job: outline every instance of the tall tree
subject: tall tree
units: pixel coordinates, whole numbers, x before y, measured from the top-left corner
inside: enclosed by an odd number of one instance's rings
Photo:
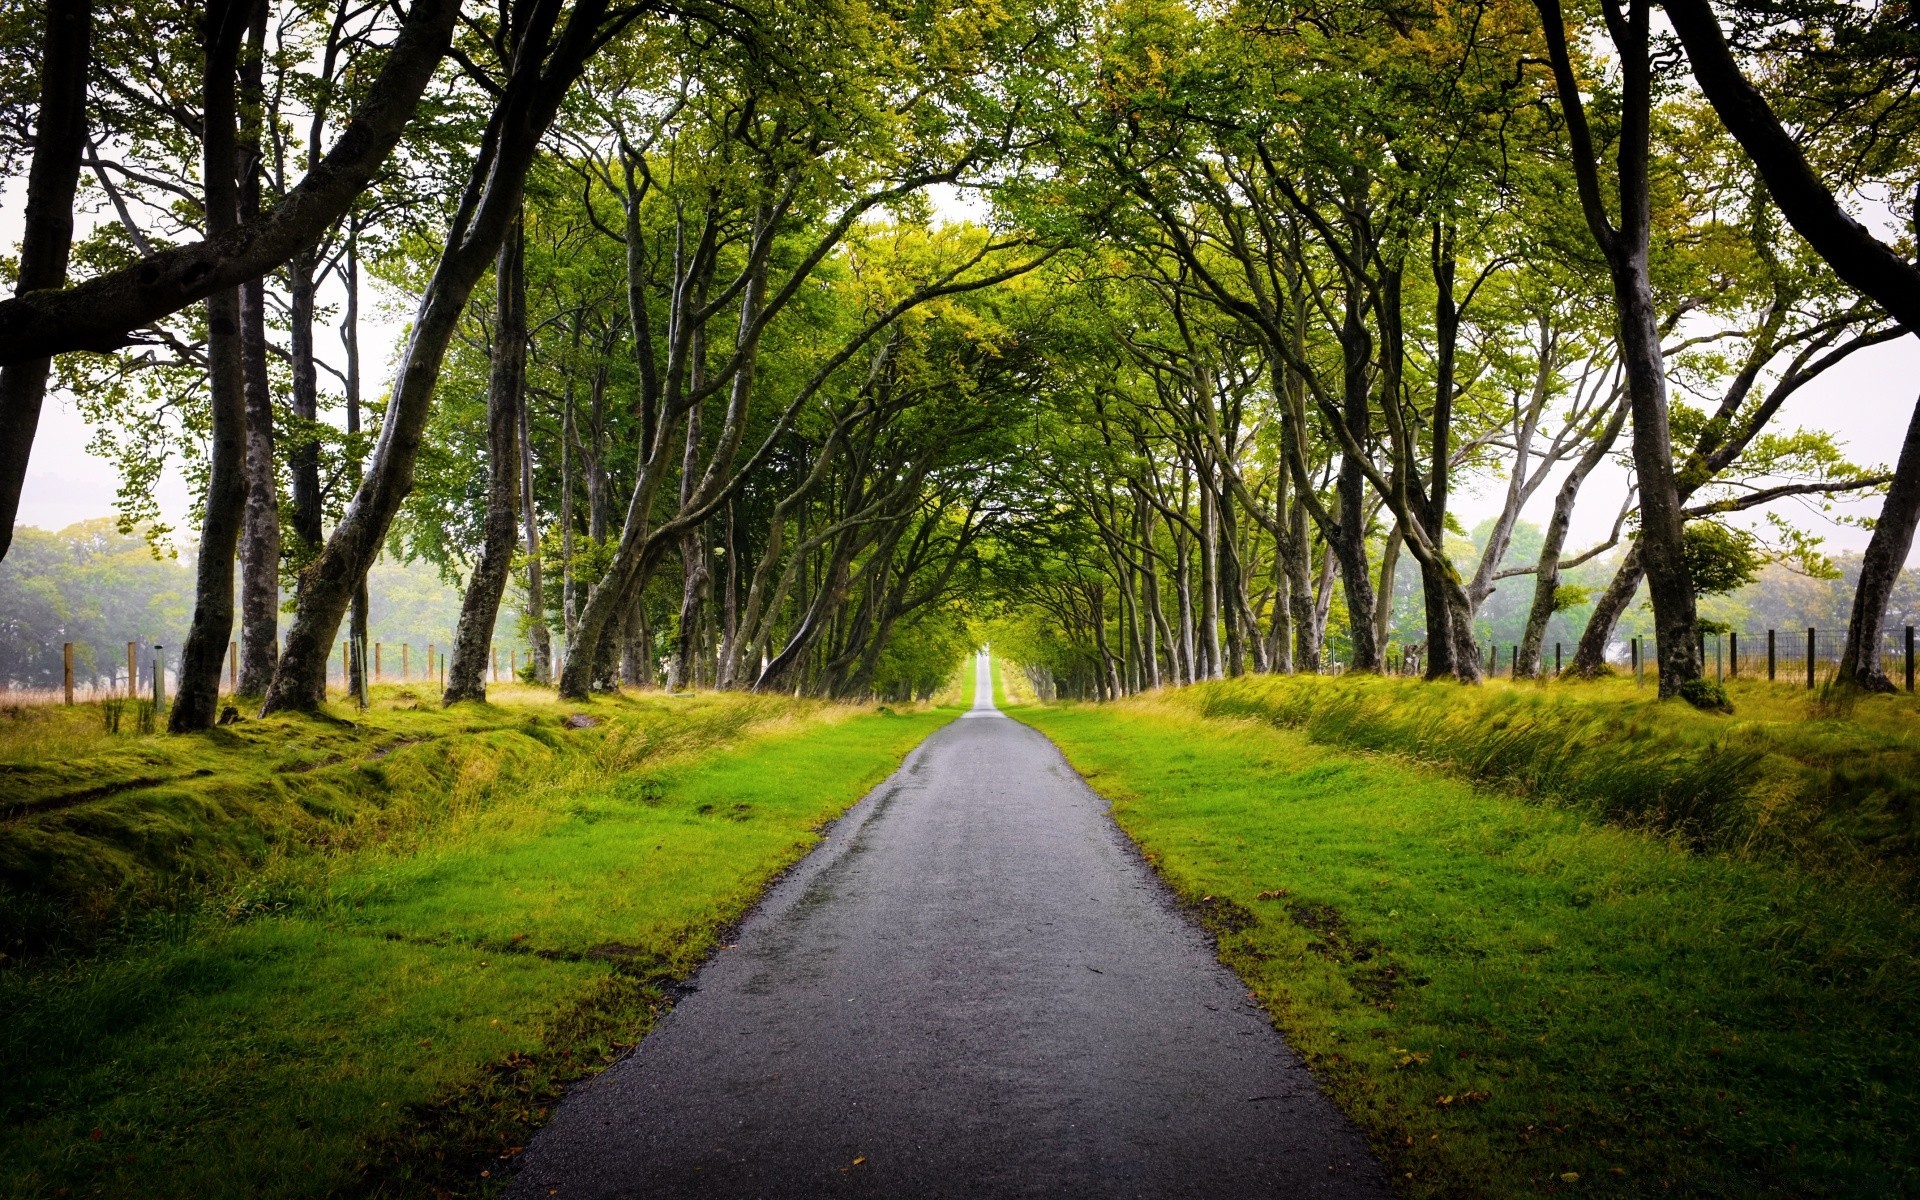
[[[1648,578],[1655,619],[1660,696],[1670,696],[1701,675],[1696,600],[1688,566],[1678,479],[1673,460],[1665,362],[1651,275],[1653,67],[1650,26],[1651,0],[1601,0],[1605,24],[1621,73],[1615,163],[1617,220],[1605,201],[1599,162],[1559,0],[1537,0],[1582,206],[1591,233],[1607,261],[1614,289],[1618,339],[1633,427],[1633,456],[1639,492],[1640,522],[1634,550]]]
[[[235,557],[246,506],[245,438],[246,424],[245,370],[240,289],[237,282],[210,294],[206,299],[211,426],[208,483],[197,565],[194,615],[182,653],[177,694],[169,715],[169,731],[182,733],[211,727],[216,719],[221,674],[233,629]],[[241,46],[259,0],[213,0],[203,15],[202,164],[205,224],[210,240],[228,233],[239,225],[238,69]]]
[[[1911,335],[1920,337],[1920,267],[1876,237],[1842,206],[1758,89],[1747,79],[1724,35],[1710,0],[1661,0],[1687,55],[1697,82],[1728,129],[1749,154],[1785,217],[1845,281],[1883,307]],[[1880,663],[1880,641],[1889,600],[1920,524],[1920,406],[1917,402],[1904,434],[1892,483],[1870,539],[1849,622],[1838,678],[1869,690],[1889,691],[1893,688]],[[1904,43],[1910,63],[1916,34],[1899,28],[1897,16],[1865,18],[1885,25],[1872,30],[1883,51],[1887,37]],[[1916,193],[1913,220],[1920,224],[1920,193]],[[1910,78],[1900,83],[1912,95]]]

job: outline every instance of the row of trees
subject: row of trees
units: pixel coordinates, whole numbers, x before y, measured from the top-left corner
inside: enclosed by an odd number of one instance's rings
[[[204,489],[196,597],[173,728],[210,723],[237,594],[246,691],[271,710],[317,706],[339,630],[364,639],[367,572],[385,548],[428,559],[464,583],[448,700],[483,696],[487,648],[503,602],[521,606],[537,675],[572,697],[630,682],[859,694],[924,692],[948,670],[985,598],[1020,611],[1097,694],[1253,670],[1382,669],[1401,556],[1418,571],[1425,633],[1411,648],[1427,676],[1478,679],[1477,614],[1504,579],[1531,590],[1521,668],[1537,674],[1552,615],[1591,604],[1572,670],[1594,672],[1643,583],[1651,594],[1663,696],[1700,679],[1698,596],[1737,588],[1769,557],[1819,569],[1813,538],[1783,521],[1762,541],[1728,517],[1790,498],[1886,493],[1857,589],[1844,674],[1880,687],[1879,625],[1920,514],[1920,422],[1893,469],[1849,463],[1826,435],[1776,425],[1785,402],[1852,354],[1920,327],[1910,243],[1878,239],[1834,198],[1911,193],[1916,35],[1893,13],[1847,6],[1737,11],[1730,33],[1701,2],[1666,0],[1677,46],[1643,0],[1568,15],[1555,0],[1446,0],[1390,11],[1340,0],[1202,11],[1173,0],[1118,0],[1101,8],[653,3],[416,0],[403,11],[336,0],[148,1],[121,22],[54,0],[0,32],[42,47],[39,87],[13,88],[10,155],[29,164],[19,295],[0,303],[0,392],[9,422],[0,493],[9,525],[51,355],[122,457],[135,504],[171,445],[184,447]],[[366,276],[417,300],[384,397],[365,385],[358,338]],[[1582,486],[1611,457],[1631,466],[1635,490],[1599,545],[1567,544]],[[1476,560],[1456,559],[1449,497],[1468,475],[1501,479],[1505,500]],[[1553,512],[1532,562],[1509,560],[1520,512],[1549,488]],[[989,201],[981,223],[942,220],[936,202],[960,187]],[[1623,549],[1608,584],[1585,597],[1565,572]],[[1778,115],[1740,71],[1764,53]],[[319,350],[322,323],[339,318],[339,354]],[[76,242],[76,203],[101,218]]]

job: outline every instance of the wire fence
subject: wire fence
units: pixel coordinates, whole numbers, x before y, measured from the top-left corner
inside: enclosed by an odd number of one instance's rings
[[[1714,632],[1702,634],[1698,648],[1706,678],[1719,682],[1741,679],[1788,683],[1815,689],[1835,679],[1845,651],[1846,631],[1807,629]],[[1880,640],[1880,670],[1895,686],[1914,693],[1916,681],[1916,633],[1914,625],[1883,630]],[[1609,648],[1608,664],[1630,672],[1640,681],[1655,670],[1653,639],[1632,637]],[[1520,673],[1520,646],[1488,643],[1482,657],[1487,674],[1497,677],[1517,677]],[[1557,676],[1572,659],[1563,643],[1542,647],[1539,674]],[[1413,674],[1419,666],[1411,651],[1389,666]]]
[[[96,662],[90,675],[76,672],[76,643],[63,643],[61,679],[53,685],[39,680],[23,684],[0,677],[0,703],[17,706],[82,703],[109,700],[144,700],[163,705],[176,689],[178,676],[177,647],[127,642],[124,675],[117,662],[104,671]],[[444,689],[451,648],[450,642],[365,643],[356,649],[352,641],[342,641],[328,662],[327,688],[352,695],[355,659],[362,665],[366,684],[413,684]],[[490,683],[519,680],[523,668],[532,664],[531,650],[518,646],[504,647],[491,645],[485,675]],[[239,675],[239,646],[231,641],[221,682],[223,695],[237,694]],[[553,669],[558,670],[558,649]]]

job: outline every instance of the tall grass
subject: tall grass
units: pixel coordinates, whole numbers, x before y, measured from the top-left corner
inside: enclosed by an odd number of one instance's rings
[[[1920,725],[1906,700],[1887,700],[1871,713],[1823,714],[1803,699],[1761,693],[1761,683],[1735,695],[1745,716],[1719,717],[1609,684],[1544,687],[1495,685],[1478,688],[1369,677],[1264,676],[1212,682],[1166,693],[1168,701],[1214,717],[1248,718],[1302,731],[1315,742],[1402,755],[1526,796],[1582,807],[1623,826],[1668,834],[1700,849],[1777,852],[1810,864],[1892,864],[1907,873],[1914,865],[1916,811],[1920,813]]]

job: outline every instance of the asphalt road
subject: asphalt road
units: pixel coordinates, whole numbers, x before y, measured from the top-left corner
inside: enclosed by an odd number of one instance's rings
[[[633,1054],[567,1097],[521,1158],[513,1197],[1134,1197],[1389,1197],[1383,1173],[1360,1139],[1120,834],[1095,796],[1043,736],[997,713],[984,685],[975,709],[937,733],[831,830],[828,840],[767,896],[738,937],[694,978],[694,987]]]

